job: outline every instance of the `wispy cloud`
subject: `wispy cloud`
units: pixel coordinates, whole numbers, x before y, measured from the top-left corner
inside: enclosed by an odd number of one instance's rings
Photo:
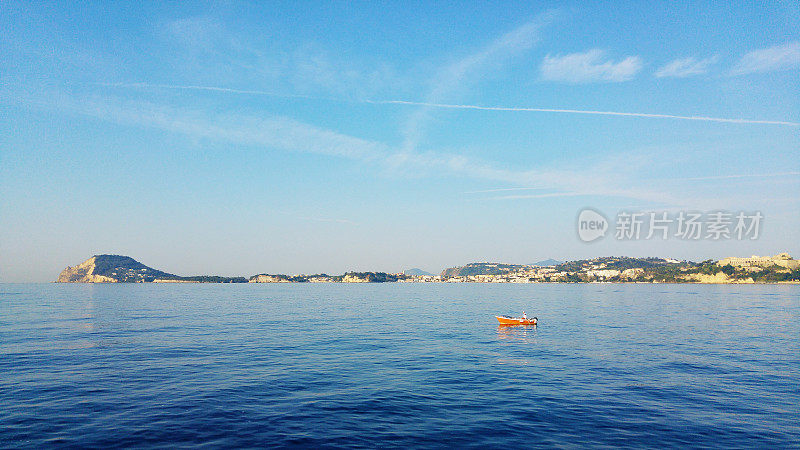
[[[796,68],[800,67],[800,42],[791,42],[785,44],[757,50],[745,54],[731,70],[731,75],[742,75],[746,74]]]
[[[346,219],[334,219],[330,218],[310,217],[300,217],[304,219],[317,222],[330,223],[336,223],[353,225],[357,225],[357,223],[353,221]]]
[[[146,127],[183,135],[191,139],[225,142],[238,146],[256,146],[268,151],[305,152],[349,159],[373,166],[380,170],[402,168],[416,175],[448,175],[527,188],[538,187],[556,192],[527,195],[505,196],[504,198],[529,199],[574,196],[620,197],[666,204],[679,204],[688,200],[638,182],[630,177],[638,171],[631,169],[631,158],[618,161],[605,157],[594,162],[586,161],[578,167],[564,169],[557,167],[509,168],[481,159],[439,152],[420,152],[389,146],[384,143],[352,136],[280,116],[261,117],[250,115],[173,107],[146,102],[99,96],[81,97],[50,92],[46,95],[40,92],[38,100],[28,99],[28,103],[44,109],[56,109],[62,112],[82,115],[127,126]]]
[[[605,82],[621,82],[633,79],[643,66],[641,59],[637,56],[630,56],[620,61],[616,62],[605,58],[605,51],[598,49],[594,49],[581,53],[576,53],[560,56],[546,55],[540,69],[542,80],[576,83]]]
[[[631,189],[622,189],[611,184],[606,183],[592,188],[582,188],[578,190],[574,190],[537,194],[523,194],[507,195],[491,197],[491,200],[531,200],[551,198],[578,197],[591,197],[606,198],[611,197],[644,200],[665,205],[681,204],[682,205],[687,204],[687,199],[674,196],[668,193],[661,191],[653,191],[643,187],[637,187],[633,193]],[[692,199],[691,202],[697,202],[699,199]]]
[[[272,149],[329,155],[364,160],[382,159],[390,151],[389,147],[381,143],[358,138],[315,126],[286,117],[278,116],[257,117],[238,114],[210,114],[201,110],[181,109],[143,101],[128,101],[110,97],[94,96],[79,99],[70,96],[52,94],[40,103],[50,103],[63,111],[85,115],[124,125],[143,126],[181,134],[197,139],[210,139],[246,145],[257,145]]]
[[[167,56],[169,66],[176,68],[176,78],[212,80],[210,84],[230,83],[235,85],[256,86],[301,94],[333,94],[357,98],[387,92],[403,91],[409,84],[407,73],[414,73],[415,67],[406,67],[401,75],[391,62],[374,55],[359,57],[351,55],[343,59],[341,53],[324,42],[305,41],[301,44],[288,46],[279,39],[268,39],[243,32],[240,27],[231,25],[220,18],[200,16],[182,18],[162,24],[160,36],[171,53]]]
[[[677,59],[665,65],[656,71],[655,76],[660,78],[665,77],[683,78],[707,73],[712,65],[718,60],[717,56],[707,58],[698,60],[697,58],[691,57]]]
[[[669,181],[698,181],[711,180],[734,179],[759,178],[772,179],[779,177],[787,177],[800,176],[800,172],[778,172],[766,174],[743,174],[721,175],[680,178],[670,178]],[[558,197],[583,196],[595,195],[589,192],[556,192],[554,193],[528,194],[520,194],[504,195],[493,197],[493,199],[532,199]],[[501,188],[467,191],[463,194],[476,194],[493,193],[512,192],[537,191],[549,189],[545,187],[514,187],[510,188]]]
[[[581,196],[614,196],[675,205],[689,200],[652,187],[646,182],[635,178],[637,171],[631,169],[630,160],[608,163],[608,157],[593,162],[584,161],[576,167],[538,166],[530,168],[508,167],[487,160],[440,152],[421,152],[416,148],[430,113],[436,108],[603,115],[714,121],[720,122],[778,124],[797,126],[798,123],[622,112],[524,107],[465,105],[446,103],[441,100],[456,94],[479,78],[486,70],[495,70],[511,58],[532,47],[538,39],[539,28],[547,20],[539,18],[505,34],[478,51],[444,67],[432,81],[424,103],[399,100],[367,100],[368,103],[418,106],[406,124],[406,138],[402,145],[392,146],[376,141],[352,136],[285,117],[272,115],[262,117],[244,114],[171,107],[152,103],[97,96],[82,98],[66,96],[50,96],[40,99],[44,107],[64,109],[76,113],[125,125],[148,127],[185,135],[191,139],[205,139],[258,147],[271,151],[298,151],[334,156],[364,163],[379,169],[401,168],[417,174],[449,175],[513,186],[520,186],[520,190],[546,189],[552,192],[510,195],[498,198],[528,199]],[[227,94],[314,98],[319,96],[285,94],[256,89],[238,89],[213,86],[134,83],[115,86],[127,88],[147,88],[197,90]],[[602,52],[592,57],[595,75],[608,80],[618,80],[635,75],[642,68],[638,57],[630,57],[618,62],[603,61]],[[342,100],[357,103],[363,100]],[[311,220],[340,220],[307,218]]]
[[[313,222],[330,223],[353,225],[359,225],[358,223],[348,219],[313,216],[307,216],[294,212],[282,210],[272,210],[272,212],[283,215],[288,216],[300,220]]]
[[[441,68],[431,80],[429,93],[425,96],[426,101],[433,103],[442,101],[449,95],[462,89],[469,84],[470,79],[487,70],[496,70],[508,60],[532,48],[540,38],[540,29],[552,20],[556,12],[551,11],[540,15],[534,19],[508,32],[476,51]],[[425,125],[430,118],[430,108],[421,104],[422,108],[411,114],[401,130],[404,136],[403,150],[408,151],[415,151],[424,133]]]
[[[180,18],[166,23],[164,28],[168,37],[179,42],[180,44],[195,47],[200,47],[207,48],[217,42],[220,35],[222,35],[223,28],[221,24],[213,18],[205,16],[197,16]]]
[[[540,39],[540,31],[542,27],[551,21],[555,13],[548,12],[504,34],[477,51],[466,56],[443,67],[432,80],[431,89],[428,97],[435,101],[445,95],[463,88],[469,77],[478,75],[485,70],[495,70],[507,60],[517,56],[533,47]]]

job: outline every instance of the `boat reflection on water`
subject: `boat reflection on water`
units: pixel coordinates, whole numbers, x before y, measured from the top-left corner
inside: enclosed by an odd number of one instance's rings
[[[537,346],[536,325],[519,325],[515,326],[503,325],[498,325],[497,330],[497,343],[506,349],[498,351],[503,355],[499,355],[495,362],[498,364],[516,366],[526,366],[530,364],[534,364],[536,360],[532,356]]]
[[[497,335],[499,340],[504,340],[528,342],[532,342],[535,340],[537,327],[536,325],[501,325],[503,324],[497,326]]]

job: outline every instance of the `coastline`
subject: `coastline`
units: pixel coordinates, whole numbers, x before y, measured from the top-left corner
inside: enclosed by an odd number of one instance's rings
[[[392,282],[366,281],[307,281],[303,282],[281,281],[237,283],[228,283],[176,280],[156,280],[149,282],[90,281],[69,282],[59,281],[44,282],[48,284],[146,284],[154,283],[163,284],[244,284],[252,285],[265,284],[396,284],[479,284],[483,285],[490,284],[521,284],[538,285],[561,284],[569,285],[578,284],[636,284],[649,285],[658,284],[681,285],[800,285],[800,281],[795,280],[770,282],[758,281],[716,281],[712,282],[690,281],[534,281],[528,282],[506,281],[416,281],[408,280]],[[9,282],[1,284],[30,284]]]
[[[527,265],[484,262],[443,269],[440,275],[410,273],[406,271],[397,273],[373,271],[364,272],[348,271],[341,275],[331,275],[324,273],[291,275],[262,273],[248,277],[240,276],[233,277],[212,275],[182,276],[149,267],[127,256],[103,254],[94,256],[76,266],[68,266],[57,277],[56,282],[77,283],[341,283],[506,283],[528,284],[561,282],[568,283],[652,283],[697,284],[800,284],[800,261],[794,260],[788,253],[765,257],[733,258],[695,262],[661,258],[601,257],[588,260],[579,260],[549,265]]]

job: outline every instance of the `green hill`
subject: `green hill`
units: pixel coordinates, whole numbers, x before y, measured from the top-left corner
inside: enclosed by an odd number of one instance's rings
[[[483,262],[481,263],[471,263],[464,266],[449,268],[446,269],[441,273],[442,277],[468,276],[475,275],[500,275],[521,270],[530,266],[520,265],[496,263]]]

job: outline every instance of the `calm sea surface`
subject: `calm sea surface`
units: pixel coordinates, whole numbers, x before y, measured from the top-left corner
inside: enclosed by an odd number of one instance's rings
[[[800,286],[409,284],[396,284],[118,285],[0,284],[0,447],[145,447],[236,446],[395,447],[608,446],[655,447],[800,447]],[[522,309],[540,319],[539,327],[500,328],[494,314],[520,313]]]

